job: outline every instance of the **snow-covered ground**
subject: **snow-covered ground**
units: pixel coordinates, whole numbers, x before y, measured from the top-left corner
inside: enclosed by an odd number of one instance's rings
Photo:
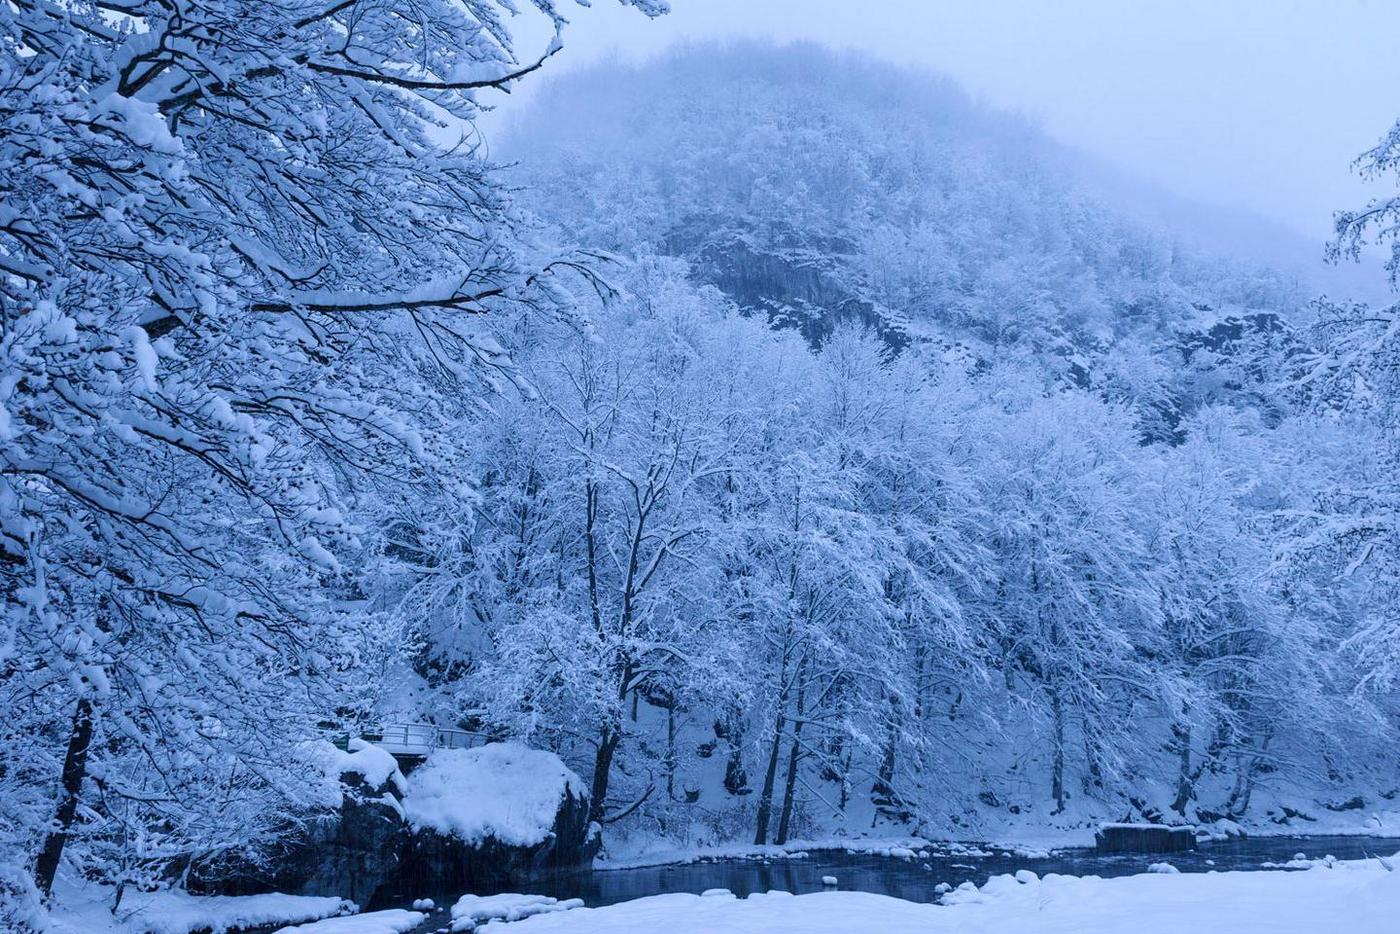
[[[506,928],[494,923],[480,930],[508,934],[846,934],[861,932],[888,934],[1124,934],[1393,934],[1400,929],[1400,871],[1386,871],[1377,859],[1295,872],[1180,874],[1165,872],[1111,879],[1047,875],[1043,880],[1028,872],[996,877],[979,889],[968,884],[944,896],[946,905],[934,906],[860,892],[826,892],[796,896],[775,892],[738,899],[727,893],[660,895],[597,909],[585,908],[532,917]]]
[[[391,909],[344,917],[336,917],[306,924],[282,928],[274,934],[402,934],[417,927],[426,919],[427,915],[421,912],[398,909]]]
[[[1373,796],[1369,806],[1361,809],[1332,810],[1307,795],[1273,795],[1261,791],[1256,803],[1239,823],[1228,821],[1198,825],[1220,836],[1241,832],[1253,837],[1274,836],[1367,836],[1400,838],[1400,805]],[[976,837],[1012,849],[1037,848],[1044,849],[1094,845],[1094,832],[1102,823],[1120,820],[1122,816],[1092,802],[1080,801],[1071,806],[1065,814],[1052,817],[1042,813],[1018,816],[987,810],[977,816],[982,819],[976,828]],[[1285,817],[1285,806],[1304,816]]]
[[[275,893],[246,896],[193,896],[181,891],[127,892],[114,915],[110,909],[114,890],[108,886],[83,886],[61,885],[56,892],[58,908],[48,916],[49,934],[185,934],[208,931],[217,934],[251,927],[308,922],[354,911],[353,903],[334,897],[297,896]]]

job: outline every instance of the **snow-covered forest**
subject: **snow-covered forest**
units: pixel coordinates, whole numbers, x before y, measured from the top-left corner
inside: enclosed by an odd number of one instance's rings
[[[595,817],[638,806],[617,830],[764,840],[901,823],[946,829],[1052,820],[1066,810],[1119,814],[1169,810],[1204,821],[1260,817],[1275,797],[1393,790],[1395,703],[1377,587],[1385,581],[1353,496],[1384,477],[1382,425],[1334,368],[1348,311],[1312,304],[1308,287],[1285,274],[1194,254],[1162,233],[1134,228],[1059,171],[1068,158],[1031,130],[928,78],[813,48],[698,48],[641,69],[602,68],[550,87],[506,144],[542,241],[617,255],[607,274],[617,292],[587,308],[584,327],[523,316],[503,340],[534,392],[497,404],[473,453],[478,510],[442,525],[411,498],[383,524],[404,556],[373,589],[385,607],[409,608],[417,674],[391,702],[475,721],[556,749],[592,778]]]
[[[1322,296],[1304,272],[1207,251],[1116,202],[1080,155],[935,76],[809,45],[693,45],[643,65],[614,64],[548,77],[574,9],[504,0],[0,0],[0,925],[42,927],[45,901],[64,876],[138,893],[217,876],[220,866],[273,864],[285,839],[342,801],[324,765],[328,743],[411,723],[552,751],[581,779],[606,852],[863,835],[985,840],[1128,819],[1254,829],[1400,810],[1399,309]],[[1333,259],[1383,247],[1400,277],[1400,197],[1338,214]],[[478,128],[483,107],[520,82],[539,82],[535,100],[490,140]],[[1400,124],[1358,166],[1394,191]],[[511,40],[519,16],[553,28],[539,49]],[[639,18],[663,14],[660,0],[623,0]]]

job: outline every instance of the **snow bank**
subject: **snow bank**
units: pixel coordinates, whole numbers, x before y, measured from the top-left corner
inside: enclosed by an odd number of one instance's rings
[[[331,918],[309,924],[283,928],[274,934],[342,934],[401,934],[420,925],[427,916],[421,912],[398,909],[393,909],[351,916]]]
[[[898,934],[943,930],[936,927],[939,908],[866,893],[852,892],[788,896],[784,893],[756,894],[741,900],[728,893],[659,895],[597,909],[584,908],[560,914],[533,917],[507,928],[492,924],[482,930],[491,934],[673,934],[750,934],[849,934],[853,932],[876,932]]]
[[[1271,934],[1394,934],[1400,913],[1400,872],[1387,872],[1374,860],[1356,863],[1348,873],[1321,869],[1301,873],[1243,872],[1201,874],[1150,874],[1111,879],[1049,875],[1039,880],[1031,873],[995,877],[980,889],[968,884],[945,895],[946,908],[860,892],[827,892],[780,898],[771,893],[740,900],[730,896],[661,895],[597,909],[582,909],[527,919],[508,929],[484,928],[504,934],[701,934],[848,934],[853,931],[886,934],[953,934],[1028,931],[1044,934],[1176,934],[1186,931],[1213,934],[1256,932]]]
[[[506,893],[489,896],[464,895],[456,902],[451,910],[452,921],[451,930],[455,932],[475,930],[477,926],[490,921],[514,922],[537,915],[571,910],[583,906],[584,902],[580,899],[559,900],[549,896]]]
[[[510,743],[496,743],[470,749],[438,749],[409,777],[403,803],[404,815],[414,830],[428,829],[476,844],[489,836],[506,845],[534,846],[547,838],[566,792],[582,797],[584,783],[555,754]]]
[[[296,896],[276,893],[245,896],[195,896],[181,891],[127,892],[115,917],[110,911],[113,892],[110,886],[83,886],[59,890],[58,906],[51,916],[51,930],[57,934],[98,934],[102,932],[120,932],[124,934],[189,934],[196,931],[210,931],[214,934],[245,928],[312,921],[355,910],[353,903],[334,897]]]

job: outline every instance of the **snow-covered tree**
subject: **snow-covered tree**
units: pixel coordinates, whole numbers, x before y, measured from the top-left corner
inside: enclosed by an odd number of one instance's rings
[[[1137,521],[1132,453],[1137,445],[1127,416],[1080,392],[1016,402],[1006,414],[1007,427],[993,436],[998,447],[986,453],[988,509],[993,518],[992,543],[1000,564],[992,614],[999,666],[1014,693],[1030,688],[1035,710],[1049,714],[1050,794],[1061,811],[1071,793],[1066,769],[1079,749],[1092,787],[1102,786],[1106,776],[1118,775],[1140,737],[1123,713],[1135,697],[1151,692],[1151,673],[1140,650],[1161,623],[1144,537]]]
[[[359,538],[350,514],[359,496],[384,483],[437,487],[456,417],[505,364],[499,348],[474,325],[475,313],[508,304],[550,309],[565,299],[550,278],[574,258],[533,258],[515,244],[512,208],[473,139],[478,93],[508,86],[542,61],[517,59],[505,18],[515,6],[490,0],[400,2],[62,2],[20,0],[0,6],[0,225],[0,542],[5,608],[0,638],[0,695],[18,730],[0,750],[0,773],[26,786],[2,804],[18,818],[21,850],[43,838],[34,878],[46,893],[74,826],[109,852],[97,869],[122,880],[207,851],[257,843],[288,808],[314,803],[317,790],[294,751],[341,698],[337,680],[357,664],[366,620],[342,610]],[[532,4],[554,27],[553,54],[565,19],[548,0]],[[662,10],[653,0],[630,0],[650,14]],[[48,787],[27,784],[50,770]]]

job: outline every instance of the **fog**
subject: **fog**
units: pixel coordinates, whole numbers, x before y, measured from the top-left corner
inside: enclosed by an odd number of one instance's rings
[[[642,60],[680,41],[737,37],[813,40],[943,72],[986,101],[1028,116],[1059,140],[1188,200],[1250,212],[1298,235],[1298,243],[1282,251],[1292,255],[1327,239],[1333,210],[1363,202],[1371,190],[1352,173],[1351,162],[1387,129],[1398,113],[1393,89],[1400,85],[1400,61],[1388,47],[1400,28],[1400,6],[1366,0],[1185,0],[1174,4],[1080,0],[1041,5],[1007,0],[960,3],[913,0],[871,3],[818,0],[673,0],[671,13],[653,21],[610,1],[572,10],[564,51],[551,63],[553,76],[601,60]],[[525,81],[491,123],[506,121],[530,99],[535,87]],[[1253,235],[1275,241],[1276,233],[1263,224]]]

